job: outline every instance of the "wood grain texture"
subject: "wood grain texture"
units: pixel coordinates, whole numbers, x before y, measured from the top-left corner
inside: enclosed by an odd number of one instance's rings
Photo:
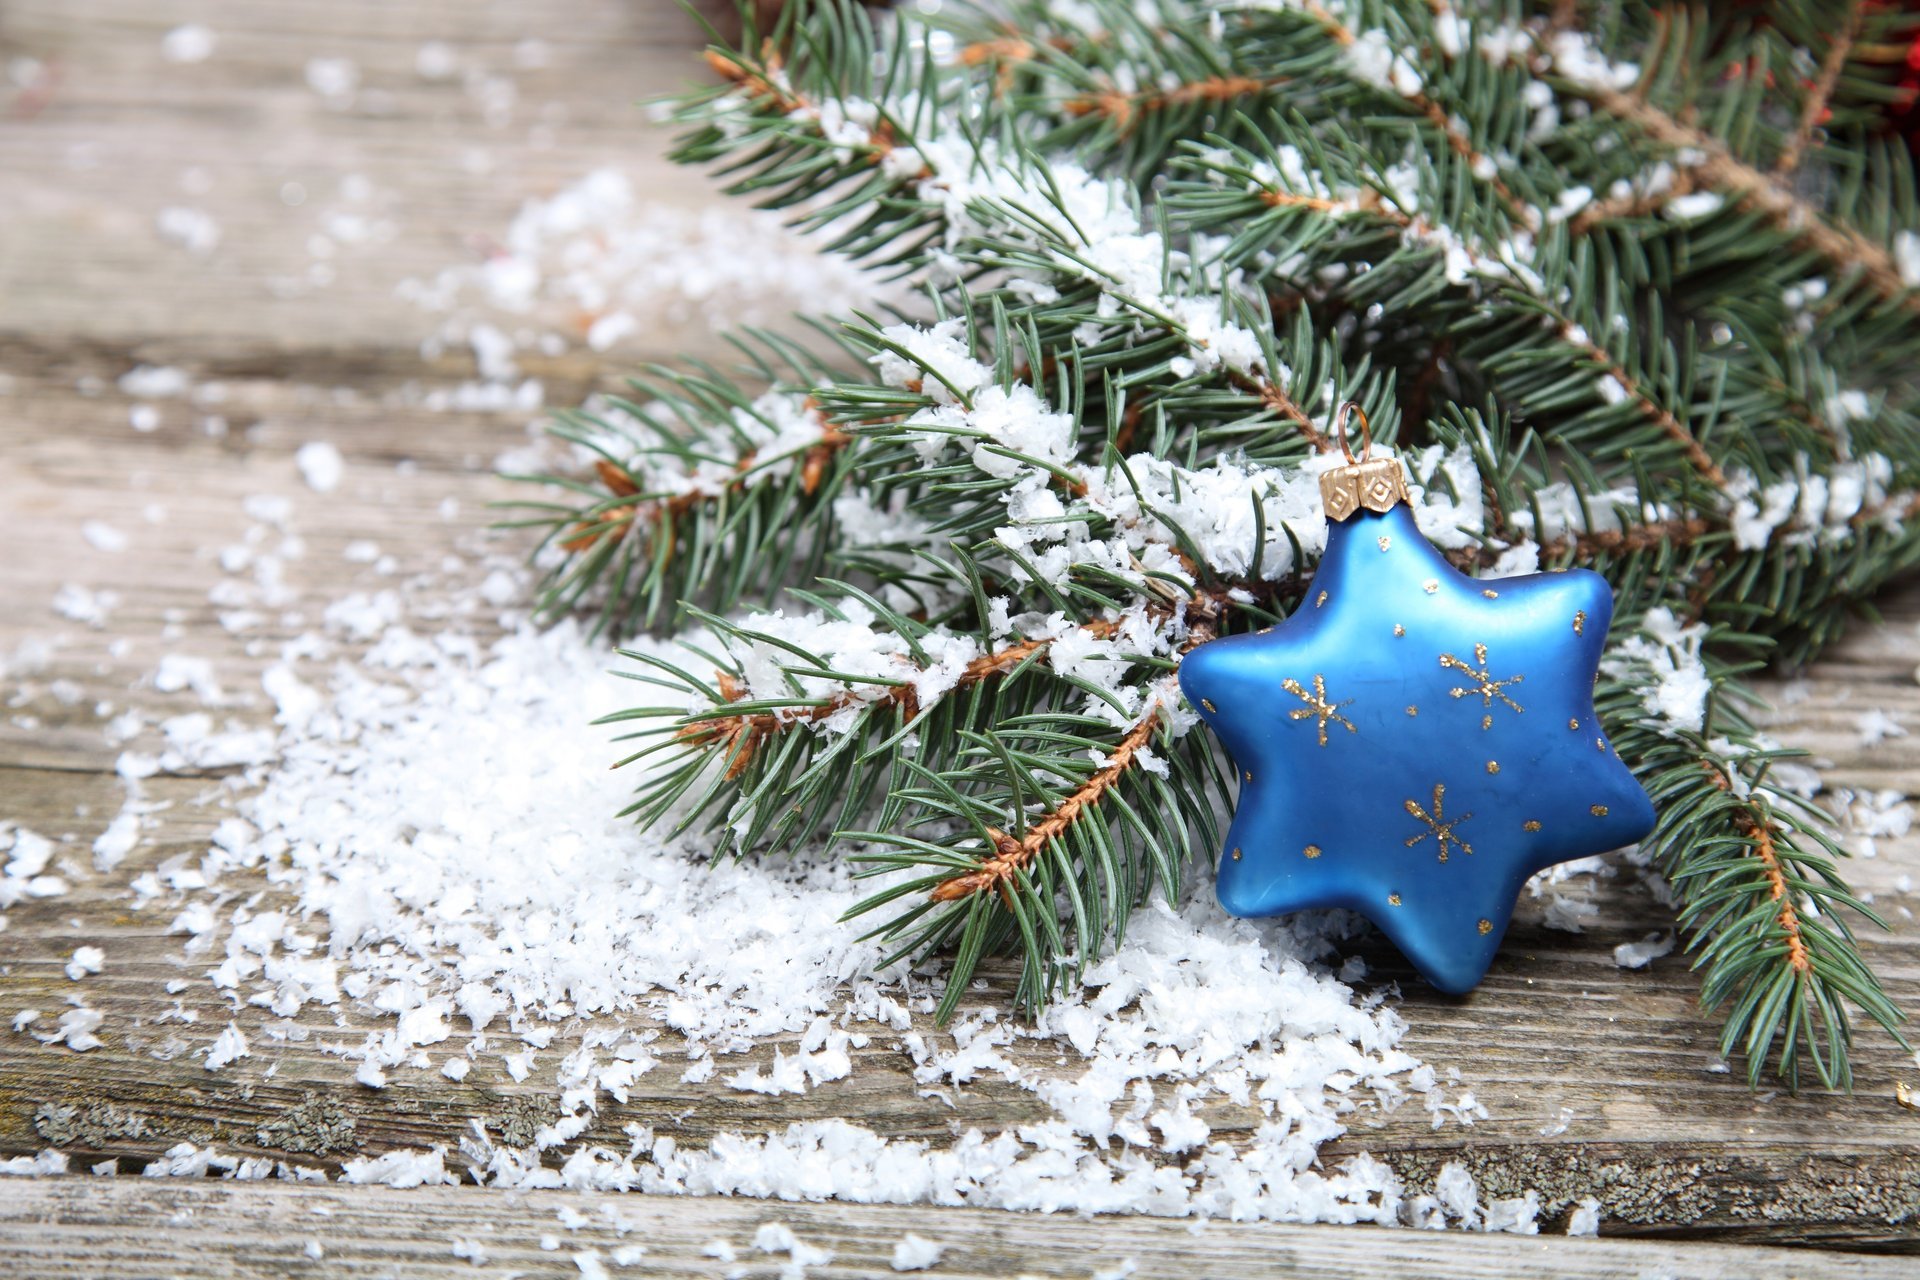
[[[105,1276],[191,1276],[204,1280],[283,1276],[537,1278],[579,1277],[575,1254],[594,1254],[609,1274],[773,1280],[789,1257],[751,1247],[762,1224],[784,1224],[802,1244],[830,1248],[834,1258],[805,1272],[818,1280],[894,1276],[893,1249],[908,1232],[945,1247],[936,1268],[918,1273],[947,1280],[1084,1279],[1102,1273],[1152,1280],[1242,1280],[1250,1275],[1325,1280],[1365,1274],[1387,1280],[1482,1280],[1489,1276],[1548,1275],[1566,1280],[1775,1280],[1869,1280],[1904,1275],[1904,1260],[1702,1244],[1488,1236],[1214,1222],[1199,1230],[1166,1220],[1005,1214],[963,1209],[791,1204],[715,1199],[685,1201],[538,1192],[512,1196],[439,1188],[404,1191],[257,1184],[223,1185],[67,1178],[0,1186],[0,1251],[25,1267],[9,1274],[41,1280]],[[645,1256],[621,1267],[613,1251],[638,1244]],[[455,1242],[482,1247],[483,1262],[454,1255]],[[737,1262],[711,1256],[716,1241],[729,1245]]]
[[[97,707],[139,708],[152,719],[192,709],[146,679],[164,652],[205,655],[240,699],[227,714],[266,723],[258,672],[339,594],[388,582],[341,552],[369,538],[399,559],[401,577],[512,544],[484,531],[486,505],[510,490],[490,474],[492,458],[525,440],[525,414],[429,413],[408,390],[472,376],[464,357],[421,357],[430,319],[392,295],[398,277],[437,270],[499,230],[526,196],[549,191],[597,164],[620,163],[660,201],[710,200],[709,189],[662,160],[629,103],[690,73],[687,28],[668,6],[609,0],[396,6],[358,0],[290,0],[270,7],[13,0],[0,10],[0,63],[18,56],[60,69],[51,94],[27,112],[19,88],[0,108],[0,816],[58,839],[75,891],[21,905],[0,934],[0,1028],[22,1009],[57,1010],[79,990],[106,1015],[105,1046],[93,1053],[46,1046],[0,1029],[0,1153],[28,1153],[51,1145],[132,1171],[179,1140],[334,1168],[343,1158],[392,1148],[454,1145],[477,1119],[499,1141],[522,1144],[551,1115],[553,1086],[514,1081],[489,1056],[461,1083],[400,1072],[384,1091],[353,1083],[353,1065],[321,1049],[380,1022],[365,1011],[307,1009],[295,1020],[307,1041],[269,1042],[216,1076],[195,1057],[234,1014],[165,935],[160,913],[131,913],[116,889],[128,875],[198,851],[231,800],[220,777],[153,778],[153,798],[176,802],[113,878],[95,877],[87,848],[124,797]],[[1751,1091],[1716,1067],[1715,1021],[1697,1007],[1698,987],[1683,955],[1633,973],[1615,967],[1612,948],[1670,925],[1670,914],[1624,878],[1604,886],[1585,934],[1549,930],[1527,902],[1487,982],[1454,1001],[1427,990],[1384,946],[1362,946],[1377,982],[1398,982],[1410,1030],[1403,1046],[1471,1087],[1491,1116],[1472,1127],[1433,1127],[1419,1107],[1358,1113],[1351,1132],[1322,1151],[1329,1163],[1364,1150],[1396,1167],[1417,1189],[1447,1160],[1463,1160],[1479,1178],[1483,1196],[1539,1191],[1549,1230],[1591,1194],[1603,1203],[1605,1232],[1920,1252],[1920,1117],[1893,1100],[1895,1080],[1920,1083],[1920,1068],[1883,1035],[1864,1031],[1857,1056],[1858,1093],[1850,1098]],[[879,1038],[848,1080],[800,1096],[765,1097],[645,1075],[582,1139],[624,1147],[621,1127],[635,1120],[694,1144],[722,1133],[841,1115],[890,1135],[943,1144],[968,1126],[992,1130],[1042,1117],[1032,1093],[995,1080],[923,1097],[893,1039]],[[1772,684],[1780,739],[1812,749],[1831,787],[1920,790],[1920,591],[1884,601],[1885,622],[1865,628],[1811,671]],[[128,1268],[166,1270],[193,1247],[165,1234],[168,1213],[219,1219],[235,1275],[284,1265],[277,1245],[243,1243],[304,1189],[0,1185],[5,1230],[89,1242],[88,1196],[150,1226]],[[207,590],[219,578],[211,559],[250,525],[248,495],[282,494],[307,550],[288,566],[295,602],[245,635],[229,634]],[[311,225],[279,196],[284,183],[330,192],[349,173],[391,193],[392,239],[342,257],[330,285],[275,287],[305,267]],[[1870,959],[1906,1007],[1920,1007],[1920,939],[1907,877],[1920,864],[1920,836],[1887,840],[1850,869],[1894,931],[1868,941]],[[431,38],[482,51],[506,67],[519,39],[540,35],[548,64],[516,75],[521,105],[507,126],[492,124],[458,86],[422,85],[409,71],[420,44]],[[160,401],[161,426],[150,434],[129,429],[129,401],[112,386],[135,362],[180,364],[198,381],[225,385],[228,434],[212,439],[184,401]],[[963,1223],[967,1238],[1032,1243],[1042,1228],[1006,1215],[793,1208],[837,1241],[916,1214]],[[191,202],[218,214],[224,248],[193,258],[153,233],[154,210]],[[525,360],[554,404],[618,372],[580,354]],[[329,107],[302,82],[307,57],[349,55],[363,71],[352,110]],[[1175,1255],[1200,1248],[1219,1274],[1245,1274],[1213,1234],[1187,1241],[1158,1223],[1076,1228],[1078,1240],[1138,1231]],[[293,449],[310,438],[332,440],[348,459],[341,489],[323,498],[301,485]],[[157,59],[159,36],[179,20],[206,20],[220,34],[214,60],[174,67]],[[63,583],[110,589],[121,597],[109,630],[59,618],[50,608]],[[329,1190],[346,1205],[368,1204],[363,1235],[404,1248],[409,1211],[400,1197]],[[1477,1275],[1533,1267],[1537,1244],[1432,1245]],[[1359,1232],[1368,1266],[1406,1265],[1429,1245]],[[663,356],[706,339],[662,325],[639,336],[636,355]],[[1244,1142],[1258,1113],[1210,1105],[1217,1138]],[[116,555],[90,546],[78,532],[101,519],[128,532],[131,545]],[[1858,720],[1870,708],[1916,730],[1869,747]],[[61,969],[78,945],[106,952],[104,972],[72,984]],[[487,1217],[507,1211],[435,1191],[432,1212]],[[1036,1074],[1067,1070],[1032,1044],[1007,1052]],[[770,1212],[755,1206],[666,1206],[674,1213]],[[1004,1005],[1011,989],[1004,970],[981,998]],[[1670,1253],[1650,1247],[1640,1271],[1668,1269]],[[191,1021],[154,1022],[177,999]],[[564,1032],[545,1056],[555,1061],[578,1037]]]

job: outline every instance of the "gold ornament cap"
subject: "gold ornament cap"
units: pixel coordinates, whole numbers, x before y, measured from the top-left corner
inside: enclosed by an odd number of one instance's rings
[[[1365,414],[1358,404],[1350,401],[1343,404],[1336,415],[1334,429],[1346,462],[1323,473],[1319,480],[1326,517],[1333,522],[1345,521],[1361,509],[1384,513],[1399,503],[1410,502],[1404,470],[1398,457],[1373,458],[1370,428]],[[1357,459],[1348,440],[1347,424],[1352,416],[1359,417],[1363,448]]]

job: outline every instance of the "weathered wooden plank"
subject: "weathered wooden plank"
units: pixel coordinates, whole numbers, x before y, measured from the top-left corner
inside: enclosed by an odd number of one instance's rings
[[[57,836],[76,863],[121,802],[95,703],[168,715],[186,708],[143,682],[164,651],[212,657],[227,688],[253,696],[231,714],[264,723],[257,676],[277,640],[301,631],[329,599],[371,580],[339,554],[349,539],[372,538],[414,572],[477,551],[484,505],[511,492],[488,473],[494,454],[523,440],[523,415],[425,412],[398,391],[471,376],[465,357],[421,358],[415,346],[431,322],[392,296],[393,280],[453,261],[468,234],[497,232],[522,199],[614,158],[649,180],[649,199],[704,201],[705,188],[664,167],[629,103],[681,75],[683,27],[664,25],[658,8],[597,0],[486,7],[311,0],[213,17],[221,52],[206,64],[167,68],[155,56],[166,21],[131,0],[29,1],[0,9],[0,48],[60,65],[58,92],[34,114],[0,123],[10,208],[0,224],[0,505],[9,527],[0,569],[0,645],[10,705],[0,728],[0,815]],[[1667,922],[1666,912],[1635,887],[1610,885],[1587,934],[1552,932],[1528,905],[1486,985],[1464,1001],[1434,996],[1382,947],[1362,948],[1379,981],[1401,982],[1411,1052],[1460,1072],[1492,1114],[1474,1128],[1430,1128],[1425,1112],[1361,1113],[1324,1159],[1368,1150],[1422,1186],[1445,1159],[1466,1161],[1489,1196],[1540,1190],[1550,1224],[1583,1194],[1600,1198],[1609,1230],[1920,1249],[1920,1117],[1893,1104],[1893,1082],[1920,1074],[1883,1036],[1863,1035],[1856,1097],[1754,1095],[1714,1066],[1714,1026],[1680,955],[1633,974],[1614,968],[1610,950]],[[307,1043],[255,1044],[255,1056],[214,1078],[188,1052],[160,1062],[152,1050],[168,1034],[203,1049],[232,1012],[199,980],[178,995],[194,1023],[152,1025],[167,980],[198,975],[168,938],[80,865],[69,897],[16,907],[0,943],[0,1026],[22,1007],[56,1008],[74,988],[60,968],[79,944],[101,945],[110,964],[85,985],[89,1003],[109,1013],[106,1047],[83,1056],[0,1031],[0,1149],[12,1155],[59,1144],[80,1160],[119,1158],[129,1172],[179,1140],[328,1166],[354,1154],[455,1143],[474,1118],[516,1146],[552,1113],[551,1085],[514,1082],[487,1056],[463,1083],[398,1075],[384,1093],[354,1085],[351,1065]],[[584,1139],[622,1146],[621,1125],[640,1120],[685,1143],[824,1116],[854,1116],[880,1132],[940,1144],[968,1124],[992,1130],[1040,1117],[1033,1094],[996,1080],[955,1091],[952,1105],[918,1095],[902,1054],[877,1040],[846,1083],[770,1099],[646,1075],[625,1106],[607,1105]],[[1887,624],[1864,631],[1808,674],[1775,732],[1816,751],[1831,785],[1920,791],[1920,593],[1890,599]],[[229,636],[208,599],[211,552],[242,535],[246,496],[288,496],[307,556],[290,564],[291,615]],[[279,199],[288,180],[320,193],[353,171],[388,193],[399,234],[340,263],[332,285],[280,297],[262,283],[305,266],[310,219]],[[539,133],[530,108],[496,128],[458,87],[420,83],[410,70],[420,42],[451,33],[500,69],[527,32],[549,42],[548,67],[515,71],[521,102],[564,101],[568,115]],[[137,435],[112,380],[137,362],[173,363],[227,386],[227,436],[211,440],[179,402],[163,402],[160,429]],[[1852,869],[1897,925],[1868,952],[1909,1008],[1920,993],[1920,961],[1903,878],[1920,860],[1920,840],[1909,835]],[[222,811],[192,804],[209,779],[152,779],[152,795],[178,802],[118,878],[199,846]],[[155,238],[154,210],[199,199],[180,187],[193,167],[223,225],[223,250],[201,260]],[[351,56],[373,97],[336,111],[303,84],[306,58]],[[70,580],[121,594],[111,629],[95,632],[51,613],[53,592]],[[290,454],[319,437],[339,445],[349,464],[341,490],[322,498],[299,485]],[[607,375],[602,362],[575,355],[522,360],[562,403]],[[307,1009],[296,1023],[316,1035],[355,1040],[374,1018]],[[1884,709],[1917,732],[1868,747],[1857,720],[1868,707]],[[1216,1137],[1244,1143],[1258,1115],[1222,1105],[1207,1112]],[[117,555],[87,545],[77,530],[92,518],[125,528],[132,545]],[[701,340],[660,324],[636,343],[652,356]],[[1061,1070],[1037,1045],[1013,1045],[1008,1055],[1033,1072]],[[247,1266],[282,1266],[280,1254],[249,1252]],[[470,172],[462,158],[478,147],[492,168]],[[1004,973],[984,998],[1005,1003]]]
[[[1131,1274],[1141,1280],[1282,1276],[1302,1280],[1358,1275],[1473,1280],[1549,1275],[1574,1280],[1610,1280],[1657,1275],[1678,1280],[1865,1280],[1906,1274],[1908,1262],[1857,1255],[1656,1242],[1448,1235],[1400,1230],[1211,1222],[1202,1227],[1148,1218],[1080,1219],[947,1208],[788,1204],[715,1199],[608,1198],[558,1192],[506,1193],[436,1187],[402,1191],[245,1183],[208,1184],[69,1178],[0,1185],[0,1251],[14,1258],[10,1274],[47,1280],[64,1277],[189,1275],[214,1280],[285,1276],[560,1277],[583,1274],[575,1255],[590,1254],[612,1275],[689,1276],[771,1280],[790,1257],[752,1247],[764,1224],[782,1224],[805,1246],[830,1250],[833,1258],[805,1272],[819,1278],[894,1275],[893,1251],[909,1232],[944,1248],[928,1275],[962,1280]],[[622,1266],[614,1251],[638,1245],[645,1254]],[[720,1241],[739,1259],[722,1261]]]
[[[470,520],[439,517],[444,497],[470,512],[505,489],[467,461],[518,439],[517,420],[397,413],[376,403],[293,410],[298,392],[268,379],[243,385],[264,426],[236,445],[169,431],[130,437],[114,405],[38,383],[0,408],[9,440],[0,490],[32,517],[0,569],[0,589],[24,607],[0,622],[0,653],[64,632],[16,713],[39,719],[0,727],[0,812],[83,847],[118,808],[119,788],[91,706],[95,696],[162,714],[179,704],[139,683],[164,650],[183,647],[214,658],[229,689],[251,688],[266,657],[213,623],[203,549],[232,542],[247,523],[239,504],[251,492],[287,495],[310,553],[291,567],[296,612],[308,616],[366,575],[337,554],[347,537],[370,537],[424,568],[474,538]],[[1753,1095],[1713,1066],[1713,1023],[1695,1007],[1696,986],[1677,955],[1640,974],[1615,969],[1610,948],[1660,926],[1666,913],[1637,890],[1617,884],[1600,897],[1601,917],[1580,937],[1547,930],[1530,904],[1487,984],[1467,1001],[1434,996],[1379,946],[1363,951],[1382,979],[1403,982],[1410,1049],[1442,1067],[1457,1066],[1493,1115],[1473,1128],[1430,1129],[1425,1113],[1363,1114],[1326,1159],[1366,1149],[1424,1185],[1443,1159],[1466,1160],[1489,1195],[1541,1190],[1551,1220],[1584,1194],[1601,1198],[1609,1230],[1726,1232],[1746,1238],[1825,1239],[1910,1248],[1920,1184],[1913,1155],[1916,1119],[1889,1096],[1907,1060],[1880,1038],[1863,1038],[1858,1097]],[[181,970],[157,920],[129,917],[105,887],[83,873],[74,896],[16,908],[0,946],[6,1016],[24,1007],[56,1008],[72,988],[60,968],[82,942],[103,946],[110,965],[86,983],[89,1002],[108,1013],[109,1046],[82,1057],[17,1036],[0,1039],[0,1146],[13,1153],[59,1144],[81,1159],[124,1156],[129,1172],[177,1140],[320,1163],[396,1147],[451,1145],[476,1117],[500,1140],[524,1142],[551,1111],[550,1086],[512,1082],[488,1056],[462,1084],[401,1074],[384,1093],[352,1084],[352,1065],[306,1044],[256,1045],[256,1056],[212,1079],[188,1056],[154,1062],[156,993]],[[997,1081],[956,1090],[953,1105],[918,1096],[904,1056],[877,1041],[845,1084],[777,1099],[678,1084],[665,1072],[645,1076],[626,1106],[608,1105],[586,1138],[619,1146],[621,1125],[642,1120],[684,1142],[847,1114],[887,1134],[944,1144],[960,1125],[997,1129],[1041,1117],[1033,1094]],[[1838,785],[1914,776],[1912,739],[1864,747],[1839,691],[1920,725],[1920,696],[1904,644],[1920,614],[1920,594],[1889,601],[1890,618],[1811,672],[1810,696],[1793,706]],[[122,875],[196,847],[221,813],[188,806],[203,779],[153,779],[154,795],[182,801]],[[118,556],[93,551],[74,530],[101,511],[134,511],[158,494],[170,513]],[[97,633],[51,617],[45,602],[69,578],[122,592],[113,632]],[[309,433],[336,441],[350,462],[341,490],[323,499],[300,488],[288,454]],[[231,1015],[204,982],[179,995],[198,1021],[164,1031],[201,1048]],[[1910,929],[1872,946],[1875,960],[1910,1001],[1917,972]],[[1909,838],[1856,867],[1864,884],[1889,893],[1915,847]],[[349,1039],[374,1021],[309,1009],[297,1022],[317,1035]],[[1217,1136],[1244,1142],[1258,1115],[1223,1106],[1208,1114]],[[1016,1046],[1012,1055],[1033,1071],[1058,1070],[1037,1046]],[[62,677],[87,690],[70,708],[47,692]],[[419,459],[412,476],[393,471],[399,453]],[[1565,1131],[1544,1136],[1564,1107],[1573,1113]],[[119,657],[108,650],[108,634],[130,642]]]
[[[637,101],[696,79],[699,26],[678,7],[607,0],[480,6],[448,0],[398,6],[373,0],[197,7],[219,39],[207,61],[181,65],[161,56],[162,35],[185,16],[122,0],[20,0],[0,8],[0,51],[41,67],[25,85],[0,81],[0,173],[6,174],[6,217],[0,235],[0,328],[129,342],[190,330],[203,339],[294,345],[379,343],[405,351],[423,336],[419,313],[394,294],[399,280],[484,254],[525,198],[549,193],[601,164],[631,172],[650,203],[696,207],[712,199],[705,179],[668,165]],[[199,254],[163,237],[156,220],[165,208],[198,210],[218,229],[218,244]],[[365,216],[370,233],[317,260],[309,246],[336,211]],[[308,62],[319,57],[349,63],[358,79],[349,95],[325,96],[308,83]],[[422,45],[432,40],[452,51],[453,72],[430,80],[416,69]],[[364,192],[353,197],[347,179],[364,179]]]

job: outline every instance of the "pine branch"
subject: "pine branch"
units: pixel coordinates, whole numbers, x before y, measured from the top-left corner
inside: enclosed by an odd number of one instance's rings
[[[1756,212],[1843,275],[1859,274],[1881,297],[1909,310],[1920,310],[1920,295],[1907,285],[1890,252],[1854,228],[1838,222],[1799,198],[1777,178],[1734,158],[1720,140],[1695,127],[1682,123],[1645,99],[1604,85],[1578,85],[1575,91],[1601,109],[1675,152],[1698,152],[1703,158],[1682,168],[1694,185],[1727,193],[1739,207]]]
[[[1680,903],[1679,924],[1703,974],[1702,1004],[1727,1013],[1720,1046],[1723,1055],[1745,1057],[1749,1082],[1756,1084],[1771,1061],[1788,1086],[1798,1089],[1808,1063],[1823,1088],[1850,1089],[1851,1003],[1903,1044],[1903,1015],[1859,954],[1849,918],[1886,926],[1847,886],[1835,866],[1841,851],[1823,829],[1825,817],[1811,804],[1776,788],[1768,778],[1773,762],[1792,755],[1764,742],[1735,707],[1751,697],[1736,683],[1733,669],[1698,653],[1699,635],[1675,630],[1669,616],[1659,615],[1651,632],[1627,633],[1611,645],[1608,671],[1617,684],[1604,695],[1602,714],[1624,757],[1645,782],[1661,817],[1642,847],[1651,852]],[[1711,686],[1696,723],[1677,722],[1659,693],[1662,664],[1696,665]],[[1633,714],[1625,708],[1634,699],[1663,712]]]
[[[706,711],[689,713],[675,725],[674,737],[694,747],[724,755],[728,761],[726,779],[731,782],[744,773],[763,744],[778,735],[803,730],[847,713],[898,708],[909,726],[921,713],[920,696],[914,684],[896,679],[877,696],[867,697],[851,688],[807,705],[781,711],[731,711],[731,705],[752,702],[747,687],[731,672],[717,669],[714,680],[722,701]],[[1054,642],[1053,637],[1026,640],[996,649],[970,660],[947,692],[963,695],[979,684],[1005,676],[1043,655]],[[1083,639],[1108,640],[1118,629],[1118,623],[1097,618],[1077,628]]]
[[[1797,169],[1812,139],[1813,133],[1828,113],[1828,105],[1859,33],[1866,0],[1848,0],[1845,16],[1829,38],[1829,46],[1811,90],[1801,105],[1798,125],[1790,141],[1782,150],[1776,162],[1774,173],[1784,177]]]
[[[674,622],[680,605],[704,600],[724,609],[775,580],[790,567],[815,570],[831,537],[832,500],[847,469],[840,460],[853,438],[832,425],[803,393],[776,390],[756,395],[714,372],[660,370],[632,385],[643,400],[613,399],[601,407],[563,415],[550,432],[588,462],[593,482],[566,473],[518,477],[555,495],[511,504],[528,514],[512,523],[545,531],[536,555],[546,557],[539,610],[549,618],[584,609],[594,612],[594,629],[620,636],[645,626]],[[825,367],[785,340],[746,334],[740,348],[752,359],[741,378],[764,382],[784,375],[825,381]]]
[[[1662,406],[1624,365],[1591,339],[1539,274],[1472,242],[1463,243],[1422,215],[1397,208],[1384,175],[1372,174],[1373,191],[1341,199],[1286,191],[1246,163],[1231,166],[1208,160],[1196,167],[1247,184],[1253,200],[1269,207],[1356,225],[1373,221],[1396,230],[1406,242],[1453,261],[1456,254],[1467,272],[1519,309],[1508,308],[1507,316],[1543,317],[1552,323],[1549,333],[1563,345],[1562,365],[1571,369],[1590,369],[1620,389],[1617,399],[1628,403],[1661,432],[1714,489],[1725,491],[1728,477],[1688,427],[1672,411]],[[1546,365],[1530,350],[1518,362],[1522,377],[1535,382]],[[1242,217],[1231,205],[1223,206],[1207,197],[1213,218]],[[1508,392],[1517,402],[1529,401],[1524,385]],[[1482,346],[1497,348],[1507,343],[1510,332],[1503,330],[1499,338]],[[1497,372],[1505,362],[1496,354],[1489,359],[1487,369]],[[1361,157],[1354,157],[1355,164],[1364,171]]]
[[[1727,1053],[1843,1084],[1850,1008],[1896,1024],[1844,925],[1850,900],[1814,821],[1768,789],[1769,747],[1732,710],[1738,672],[1768,653],[1796,662],[1839,634],[1856,603],[1920,560],[1920,395],[1909,374],[1920,347],[1910,293],[1889,290],[1919,213],[1894,151],[1860,146],[1886,16],[1858,7],[1845,54],[1823,33],[1624,7],[1598,41],[1576,28],[1572,7],[1524,25],[1505,7],[1385,0],[1215,12],[1096,3],[1071,25],[1029,0],[992,14],[869,16],[834,0],[788,10],[771,37],[712,55],[722,83],[683,102],[681,160],[724,166],[730,189],[818,231],[824,245],[916,280],[917,314],[849,324],[842,349],[869,377],[826,368],[663,381],[663,402],[575,423],[571,438],[603,465],[540,511],[577,598],[640,586],[655,605],[706,588],[715,609],[785,588],[781,608],[735,618],[695,609],[713,636],[687,661],[638,650],[635,676],[666,696],[621,714],[650,764],[630,812],[749,851],[822,836],[855,843],[895,958],[950,952],[946,1011],[990,950],[1022,955],[1018,1000],[1033,1008],[1121,934],[1129,909],[1209,852],[1221,762],[1167,691],[1195,637],[1265,627],[1294,609],[1321,545],[1312,478],[1334,404],[1353,397],[1408,462],[1422,524],[1469,573],[1591,565],[1613,584],[1621,630],[1598,696],[1628,762],[1666,796],[1660,836],[1709,1001],[1728,1013]],[[1663,608],[1673,629],[1696,627],[1713,695],[1697,726],[1651,715],[1661,638],[1640,622]],[[783,463],[736,416],[771,384],[806,410]],[[1763,111],[1762,77],[1792,65],[1812,81],[1787,110]]]

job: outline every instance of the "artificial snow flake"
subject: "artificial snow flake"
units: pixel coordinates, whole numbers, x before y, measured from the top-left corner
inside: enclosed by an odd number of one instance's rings
[[[890,1259],[890,1266],[895,1272],[917,1271],[931,1269],[937,1263],[946,1249],[943,1245],[909,1232],[896,1243]]]
[[[210,57],[217,47],[218,37],[213,30],[201,24],[189,23],[170,29],[162,39],[161,45],[162,55],[167,61],[183,64],[199,63]]]
[[[1897,269],[1904,284],[1910,288],[1920,288],[1920,234],[1910,229],[1901,229],[1894,237],[1893,254]]]
[[[120,529],[101,521],[93,520],[82,523],[81,534],[89,544],[99,550],[111,553],[124,552],[130,544],[128,536]]]
[[[319,493],[329,493],[338,487],[344,471],[343,460],[337,447],[327,441],[313,441],[300,446],[295,455],[296,465],[309,488]]]
[[[21,1156],[0,1160],[0,1176],[15,1176],[44,1177],[65,1174],[68,1169],[68,1158],[62,1151],[47,1149],[34,1156]]]
[[[1639,942],[1621,943],[1613,949],[1614,963],[1621,968],[1634,969],[1645,968],[1654,960],[1671,953],[1676,944],[1675,934],[1657,931],[1649,934]]]
[[[82,946],[74,951],[72,957],[65,967],[66,976],[71,980],[77,981],[91,974],[100,973],[104,964],[104,954],[101,948],[94,946]]]
[[[250,1049],[244,1035],[235,1024],[229,1023],[209,1049],[203,1065],[208,1070],[218,1070],[240,1057],[250,1056]]]

